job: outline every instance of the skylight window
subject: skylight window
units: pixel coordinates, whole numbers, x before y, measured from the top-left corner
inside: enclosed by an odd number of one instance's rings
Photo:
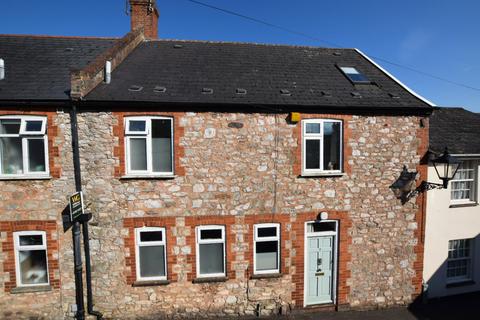
[[[358,83],[370,83],[366,76],[359,72],[356,68],[352,67],[340,67],[340,69],[348,78],[351,82],[355,84]]]

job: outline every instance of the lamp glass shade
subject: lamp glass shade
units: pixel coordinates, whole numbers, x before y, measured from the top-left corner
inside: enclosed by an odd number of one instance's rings
[[[448,183],[448,181],[452,180],[456,173],[461,163],[460,160],[450,155],[446,147],[444,153],[444,154],[437,158],[432,161],[437,174],[440,180],[444,181],[444,188]]]

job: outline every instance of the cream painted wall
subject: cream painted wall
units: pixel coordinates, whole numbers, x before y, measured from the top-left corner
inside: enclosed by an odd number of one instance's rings
[[[449,183],[448,189],[438,189],[427,191],[427,214],[425,232],[425,239],[424,266],[423,277],[425,282],[428,283],[428,297],[430,298],[463,293],[480,290],[480,206],[456,207],[450,207],[450,201],[451,183]],[[473,253],[472,277],[475,284],[465,285],[447,288],[447,279],[446,275],[447,271],[448,245],[449,240],[461,239],[474,238]],[[428,172],[428,182],[440,182],[433,166],[430,166]],[[476,193],[478,202],[479,196],[480,184],[477,178],[477,184]]]

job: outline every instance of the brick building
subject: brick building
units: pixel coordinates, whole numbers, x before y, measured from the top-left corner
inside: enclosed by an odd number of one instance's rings
[[[75,302],[71,232],[64,232],[62,214],[67,204],[66,197],[75,191],[70,110],[77,109],[82,185],[89,212],[93,213],[90,229],[94,306],[109,318],[147,318],[173,314],[191,316],[276,314],[306,307],[367,308],[409,304],[421,291],[423,256],[423,198],[402,205],[388,188],[400,173],[403,165],[421,172],[420,180],[426,180],[426,167],[419,164],[428,147],[428,117],[432,107],[358,50],[156,39],[158,12],[153,1],[132,1],[132,31],[121,39],[18,36],[0,35],[0,59],[4,60],[5,74],[0,85],[0,318],[27,318],[33,315],[59,319],[72,316],[71,307]]]

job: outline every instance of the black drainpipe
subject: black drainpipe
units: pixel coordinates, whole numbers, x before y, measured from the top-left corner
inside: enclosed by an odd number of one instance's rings
[[[85,319],[85,314],[83,296],[82,263],[80,253],[75,251],[80,250],[80,222],[76,221],[73,226],[74,242],[75,272],[76,293],[77,311],[76,319]],[[97,319],[102,319],[102,313],[93,310],[93,298],[91,280],[91,266],[88,227],[88,221],[92,217],[89,213],[86,218],[82,219],[83,239],[85,256],[86,270],[87,302],[87,310],[90,315],[96,316]],[[81,174],[79,149],[78,138],[77,111],[75,104],[72,104],[71,112],[70,113],[73,156],[74,172],[76,190],[77,192],[82,191]]]

